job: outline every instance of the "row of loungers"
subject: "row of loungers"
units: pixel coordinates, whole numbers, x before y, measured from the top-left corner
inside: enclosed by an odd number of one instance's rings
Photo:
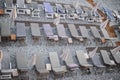
[[[22,39],[20,38],[25,39],[26,37],[26,31],[25,24],[23,23],[18,23],[16,24],[17,32],[17,38],[20,39],[18,38]],[[41,35],[39,25],[35,23],[31,23],[31,28],[30,26],[31,30],[31,34],[33,38],[39,38]]]
[[[69,6],[71,5],[65,5],[64,4],[65,10],[61,4],[56,4],[56,11],[57,12],[54,12],[53,8],[50,3],[44,2],[43,4],[45,13],[47,18],[54,18],[54,13],[58,12],[57,13],[61,14],[60,15],[60,18],[63,19],[67,18],[66,17],[66,13],[71,14],[67,17],[70,19],[74,19],[74,13],[75,11],[70,9],[73,9]]]
[[[56,33],[55,35],[50,24],[43,24],[43,28],[46,36],[49,40],[50,39],[57,41],[60,39],[58,38],[65,39],[67,38],[68,39],[71,37],[77,39],[81,41],[83,41],[84,38],[90,38],[89,32],[87,28],[84,26],[79,26],[79,27],[78,31],[76,27],[74,24],[68,24],[68,28],[70,32],[71,36],[68,36],[66,32],[66,30],[63,24],[58,24],[56,27],[57,31],[57,35]],[[25,39],[26,37],[26,28],[24,23],[16,23],[16,35],[17,39]],[[31,34],[33,38],[40,38],[41,36],[40,27],[39,29],[39,24],[37,23],[32,23],[30,24]],[[10,27],[8,26],[2,26],[1,29],[1,36],[4,37],[11,37]],[[96,28],[98,27],[91,26],[90,29],[92,33],[95,38],[99,38],[101,39],[102,37],[98,29]],[[107,32],[105,32],[107,31],[101,28],[101,32],[103,33],[103,37],[106,39],[110,39],[110,38]]]
[[[80,5],[78,8],[74,8],[70,6],[72,5],[67,5],[55,4],[55,8],[52,8],[54,7],[50,4],[52,3],[44,2],[43,3],[43,9],[45,13],[45,16],[48,18],[55,18],[53,17],[57,15],[55,15],[56,13],[60,15],[60,19],[67,19],[65,18],[72,19],[77,19],[84,20],[84,18],[88,16],[88,13],[84,10],[82,9],[84,8],[80,8]]]
[[[68,49],[63,49],[63,51],[60,57],[64,62],[66,66],[62,65],[60,62],[59,56],[58,56],[57,52],[49,52],[49,59],[50,61],[49,66],[45,63],[45,59],[43,58],[42,54],[36,54],[36,56],[35,65],[34,65],[37,71],[38,72],[42,75],[43,74],[48,75],[49,71],[51,71],[52,70],[54,74],[64,74],[68,71],[72,71],[76,70],[80,67],[82,67],[86,69],[89,69],[93,67],[100,68],[101,68],[101,69],[106,67],[115,66],[120,64],[120,56],[119,58],[120,52],[119,53],[120,47],[117,47],[111,50],[111,54],[110,54],[105,50],[101,49],[99,54],[98,52],[97,54],[98,47],[97,47],[91,51],[88,52],[88,53],[83,50],[76,50],[76,57],[79,63],[79,65],[75,62],[73,57],[70,51],[70,49],[66,48]],[[27,60],[23,54],[22,52],[18,52],[16,55],[17,65],[18,69],[24,71],[25,71],[29,69],[27,64]],[[112,55],[113,57],[113,59],[109,56]],[[118,53],[113,53],[116,51]]]
[[[60,39],[58,38],[65,39],[69,39],[71,37],[76,39],[80,41],[84,41],[85,38],[90,38],[89,32],[87,28],[84,26],[79,26],[78,30],[74,24],[68,24],[68,28],[70,32],[71,36],[68,36],[66,32],[66,30],[63,24],[59,24],[56,26],[57,34],[54,33],[53,30],[52,26],[49,24],[43,24],[43,27],[45,35],[47,38],[48,39],[52,40],[57,41]],[[40,38],[41,36],[41,34],[39,26],[37,23],[32,23],[30,24],[31,34],[33,38]],[[17,30],[17,38],[24,38],[25,40],[26,35],[25,24],[23,23],[18,23],[16,24]],[[102,37],[99,30],[98,31],[97,27],[91,26],[90,29],[94,37],[97,38],[102,39]],[[105,39],[108,39],[108,37],[106,38],[106,36],[103,36]],[[108,35],[107,32],[106,34]]]
[[[56,13],[60,15],[60,19],[67,19],[65,18],[72,19],[76,19],[76,18],[81,20],[85,20],[83,19],[88,16],[87,12],[81,9],[79,5],[79,8],[75,9],[72,7],[70,6],[72,5],[66,5],[62,6],[61,4],[55,4],[54,8],[55,7],[54,9],[53,7],[50,3],[46,2],[44,2],[42,7],[45,13],[45,16],[48,18],[55,18],[53,17],[57,15],[55,15]],[[33,12],[29,12],[31,11],[28,9],[18,8],[17,10],[17,14],[23,14],[21,15],[25,14],[30,15],[30,13],[32,13],[32,17],[40,17],[40,14],[39,16],[40,12],[39,13],[40,10],[36,8],[35,8]],[[13,11],[10,9],[6,9],[6,14],[8,14]]]

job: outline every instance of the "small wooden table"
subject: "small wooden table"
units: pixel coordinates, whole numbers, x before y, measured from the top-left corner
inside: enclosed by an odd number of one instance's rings
[[[15,34],[11,34],[11,40],[15,41],[16,39],[16,35]]]
[[[51,64],[46,64],[46,69],[49,71],[51,71]]]
[[[89,57],[87,53],[84,54],[84,55],[86,59],[89,59]]]
[[[54,35],[54,40],[57,41],[59,40],[57,35]]]
[[[102,43],[106,43],[106,39],[105,38],[101,38]]]
[[[71,44],[73,43],[72,38],[68,38],[68,43]]]

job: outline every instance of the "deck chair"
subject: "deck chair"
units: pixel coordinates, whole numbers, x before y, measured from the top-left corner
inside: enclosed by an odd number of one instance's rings
[[[111,50],[110,50],[112,55],[114,59],[117,64],[120,64],[120,46],[119,46],[115,48]]]
[[[74,24],[68,24],[68,27],[72,37],[79,40],[79,41],[83,41],[83,40],[82,36],[79,35],[77,30]]]
[[[28,71],[28,69],[29,69],[27,64],[27,60],[23,52],[19,51],[21,52],[17,52],[16,55],[17,66],[18,70],[23,71]]]
[[[33,38],[40,38],[41,34],[40,31],[39,24],[35,23],[31,23],[31,27],[30,30],[31,28],[31,33]]]
[[[70,19],[75,19],[74,15],[75,9],[73,8],[69,5],[64,5],[65,8],[67,13],[67,18]]]
[[[103,63],[102,62],[100,55],[99,54],[101,53],[97,53],[98,47],[96,47],[96,48],[89,52],[90,59],[92,60],[94,66],[100,68],[101,68],[105,67]]]
[[[45,13],[47,18],[52,18],[53,20],[54,16],[54,13],[53,8],[50,3],[44,2],[43,4]]]
[[[17,33],[17,36],[16,34],[17,38],[21,39],[25,39],[26,38],[26,34],[25,25],[24,23],[16,23],[17,31],[16,29]]]
[[[43,28],[48,39],[52,39],[56,41],[58,41],[59,40],[57,35],[54,35],[53,31],[52,30],[52,26],[51,28],[50,24],[43,24]]]
[[[112,66],[116,65],[114,61],[110,59],[110,57],[107,51],[105,50],[100,50],[101,54],[104,64],[108,66]]]
[[[86,26],[79,26],[79,28],[83,38],[89,38],[90,37],[88,31],[87,32]]]
[[[94,37],[97,38],[101,38],[101,36],[97,28],[95,27],[90,27],[91,30]]]
[[[59,60],[57,52],[49,52],[49,56],[52,68],[52,69],[55,74],[62,74],[66,72],[67,72],[66,67],[61,65]]]
[[[73,70],[79,68],[79,66],[74,62],[72,54],[71,54],[69,49],[65,49],[63,50],[63,54],[62,58],[66,65],[67,65],[68,69]]]
[[[66,34],[64,25],[63,24],[59,24],[55,27],[57,28],[58,36],[61,38],[68,38],[67,34]]]
[[[0,68],[1,72],[0,76],[0,80],[6,80],[11,79],[18,76],[18,72],[17,69],[12,69],[12,67],[10,59],[10,55],[6,54],[5,53],[3,57],[3,53],[1,49],[0,51]],[[7,55],[7,60],[6,58]]]
[[[97,55],[100,53],[98,53],[94,55],[95,56],[91,58],[92,61],[95,67],[100,68],[105,68],[105,67],[101,59],[100,55]]]
[[[87,68],[89,68],[93,66],[94,65],[90,64],[87,60],[90,58],[87,56],[87,52],[86,54],[85,52],[81,50],[77,50],[76,53],[77,58],[80,65],[81,66]]]
[[[42,54],[36,54],[36,62],[35,66],[37,71],[41,74],[48,74],[50,72],[46,69],[46,65],[43,58]]]
[[[56,11],[59,15],[61,20],[62,19],[66,19],[65,9],[63,8],[61,4],[55,4],[56,6]]]

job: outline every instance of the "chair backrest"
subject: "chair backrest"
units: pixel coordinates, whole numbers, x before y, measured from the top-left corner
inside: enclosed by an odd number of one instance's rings
[[[16,24],[17,30],[17,37],[26,37],[26,35],[25,24],[23,23],[18,23]]]
[[[49,52],[49,56],[51,64],[53,68],[57,68],[61,67],[59,59],[57,52]]]
[[[80,32],[81,30],[82,37],[89,38],[90,37],[87,30],[85,26],[79,26]]]
[[[105,64],[110,65],[112,65],[110,57],[107,51],[105,50],[100,50],[102,58]]]
[[[93,34],[95,38],[101,38],[101,36],[97,28],[95,27],[90,27]]]
[[[28,67],[27,60],[23,52],[19,51],[21,52],[17,52],[16,55],[17,65],[18,69],[23,71],[26,70],[24,71],[28,70]]]
[[[43,28],[47,37],[52,36],[54,35],[51,27],[50,24],[43,24]]]
[[[111,50],[112,55],[113,54],[116,54],[119,50],[120,52],[120,46],[117,47]]]
[[[64,61],[67,63],[65,64],[74,64],[74,61],[71,53],[69,49],[64,49],[63,51],[63,55],[64,53],[65,55]]]
[[[72,36],[73,37],[78,38],[79,36],[76,28],[74,24],[68,24],[68,27]]]
[[[66,38],[67,37],[64,26],[63,24],[58,24],[57,26],[57,30],[59,37],[64,38]]]
[[[100,53],[97,53],[91,58],[93,63],[96,67],[105,67],[103,64],[103,63],[100,56],[98,54]]]
[[[31,30],[32,36],[37,37],[39,37],[41,35],[39,25],[36,23],[31,23]]]
[[[85,59],[85,55],[86,53],[85,52],[81,50],[77,50],[76,52],[77,58],[80,64],[80,65],[89,64],[87,61],[86,57]]]
[[[45,69],[45,64],[44,59],[42,55],[43,54],[38,53],[40,54],[36,54],[36,65],[35,65],[38,70],[39,70],[42,69],[40,70]]]

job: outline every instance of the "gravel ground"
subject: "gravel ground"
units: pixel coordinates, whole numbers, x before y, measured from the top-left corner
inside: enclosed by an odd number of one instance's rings
[[[66,48],[68,48],[70,49],[73,56],[75,56],[75,51],[80,49],[84,50],[86,47],[87,46],[102,46],[111,45],[111,43],[109,42],[106,44],[100,45],[95,43],[92,36],[91,37],[90,39],[91,43],[92,44],[88,45],[89,41],[87,41],[84,43],[82,43],[76,40],[72,40],[75,42],[73,44],[69,44],[68,45],[67,40],[61,40],[57,42],[54,42],[46,40],[42,27],[40,27],[41,32],[42,36],[41,36],[40,40],[36,41],[32,39],[32,37],[30,33],[30,28],[28,24],[26,27],[26,32],[27,36],[24,42],[18,41],[18,40],[15,42],[9,41],[11,42],[4,42],[0,43],[0,50],[2,50],[4,54],[4,58],[2,62],[2,68],[4,69],[8,69],[9,67],[9,62],[13,63],[12,64],[12,68],[16,68],[16,64],[15,55],[17,51],[23,51],[28,60],[28,65],[30,66],[32,55],[38,53],[43,54],[47,64],[48,63],[49,63],[48,57],[48,53],[54,51],[58,53],[60,55],[62,54],[62,50]],[[115,67],[111,69],[113,70],[103,70],[104,72],[99,74],[95,74],[96,70],[95,72],[93,68],[91,74],[83,74],[83,71],[81,69],[77,71],[77,75],[73,74],[70,76],[65,75],[64,77],[56,79],[59,80],[120,80],[120,71],[119,67]],[[102,0],[104,6],[106,3],[106,6],[112,9],[116,9],[116,8],[120,10],[118,6],[120,5],[120,1],[118,0],[109,0],[109,2],[105,1],[107,0]],[[46,0],[46,1],[62,3],[72,4],[74,0]],[[29,75],[30,80],[37,80],[36,74],[33,70],[29,70],[28,73],[28,77]],[[0,17],[0,21],[1,21],[6,18],[6,20],[9,16],[5,15],[7,16]],[[52,75],[51,73],[49,80],[53,80]],[[75,61],[78,65],[78,63],[75,57],[74,58]],[[109,3],[114,6],[110,6],[108,5]],[[69,34],[68,29],[66,29],[66,30]],[[100,0],[94,0],[97,2]],[[63,64],[62,60],[61,63]],[[23,15],[22,19],[24,17]],[[14,25],[13,24],[12,29]],[[70,20],[69,22],[71,22]],[[39,80],[41,80],[40,78]]]
[[[80,49],[84,50],[86,46],[86,42],[84,45],[84,43],[80,43],[80,42],[76,40],[75,39],[73,44],[68,44],[66,40],[61,40],[57,42],[54,42],[46,40],[45,35],[44,37],[44,33],[41,27],[41,30],[42,36],[39,41],[34,41],[32,38],[31,33],[30,35],[30,30],[29,26],[26,26],[26,32],[27,36],[25,42],[18,41],[14,42],[7,42],[1,43],[0,49],[3,51],[4,55],[5,59],[4,57],[2,64],[3,64],[3,69],[8,69],[9,67],[9,65],[8,65],[11,60],[12,66],[12,68],[16,68],[16,64],[15,57],[16,52],[21,51],[23,51],[28,60],[28,64],[30,68],[31,68],[30,63],[31,65],[31,61],[33,54],[34,54],[38,53],[43,54],[47,64],[48,63],[49,63],[48,57],[48,53],[51,52],[55,51],[56,52],[60,55],[62,54],[62,50],[66,48],[69,48],[70,49],[73,56],[74,56],[74,60],[78,65],[78,63],[75,57],[75,52],[76,50],[80,50]],[[71,76],[66,76],[62,78],[58,78],[58,80],[119,80],[120,78],[119,73],[120,73],[118,68],[113,68],[112,67],[113,71],[106,71],[106,69],[104,73],[96,74],[95,73],[94,69],[91,74],[82,74],[85,73],[81,69],[76,72],[79,74],[75,75],[74,74]],[[28,73],[30,80],[36,80],[36,73],[32,70],[30,70]],[[90,46],[95,46],[94,40]],[[50,79],[47,80],[51,80],[53,79],[50,75]],[[63,65],[62,59],[61,62]]]

